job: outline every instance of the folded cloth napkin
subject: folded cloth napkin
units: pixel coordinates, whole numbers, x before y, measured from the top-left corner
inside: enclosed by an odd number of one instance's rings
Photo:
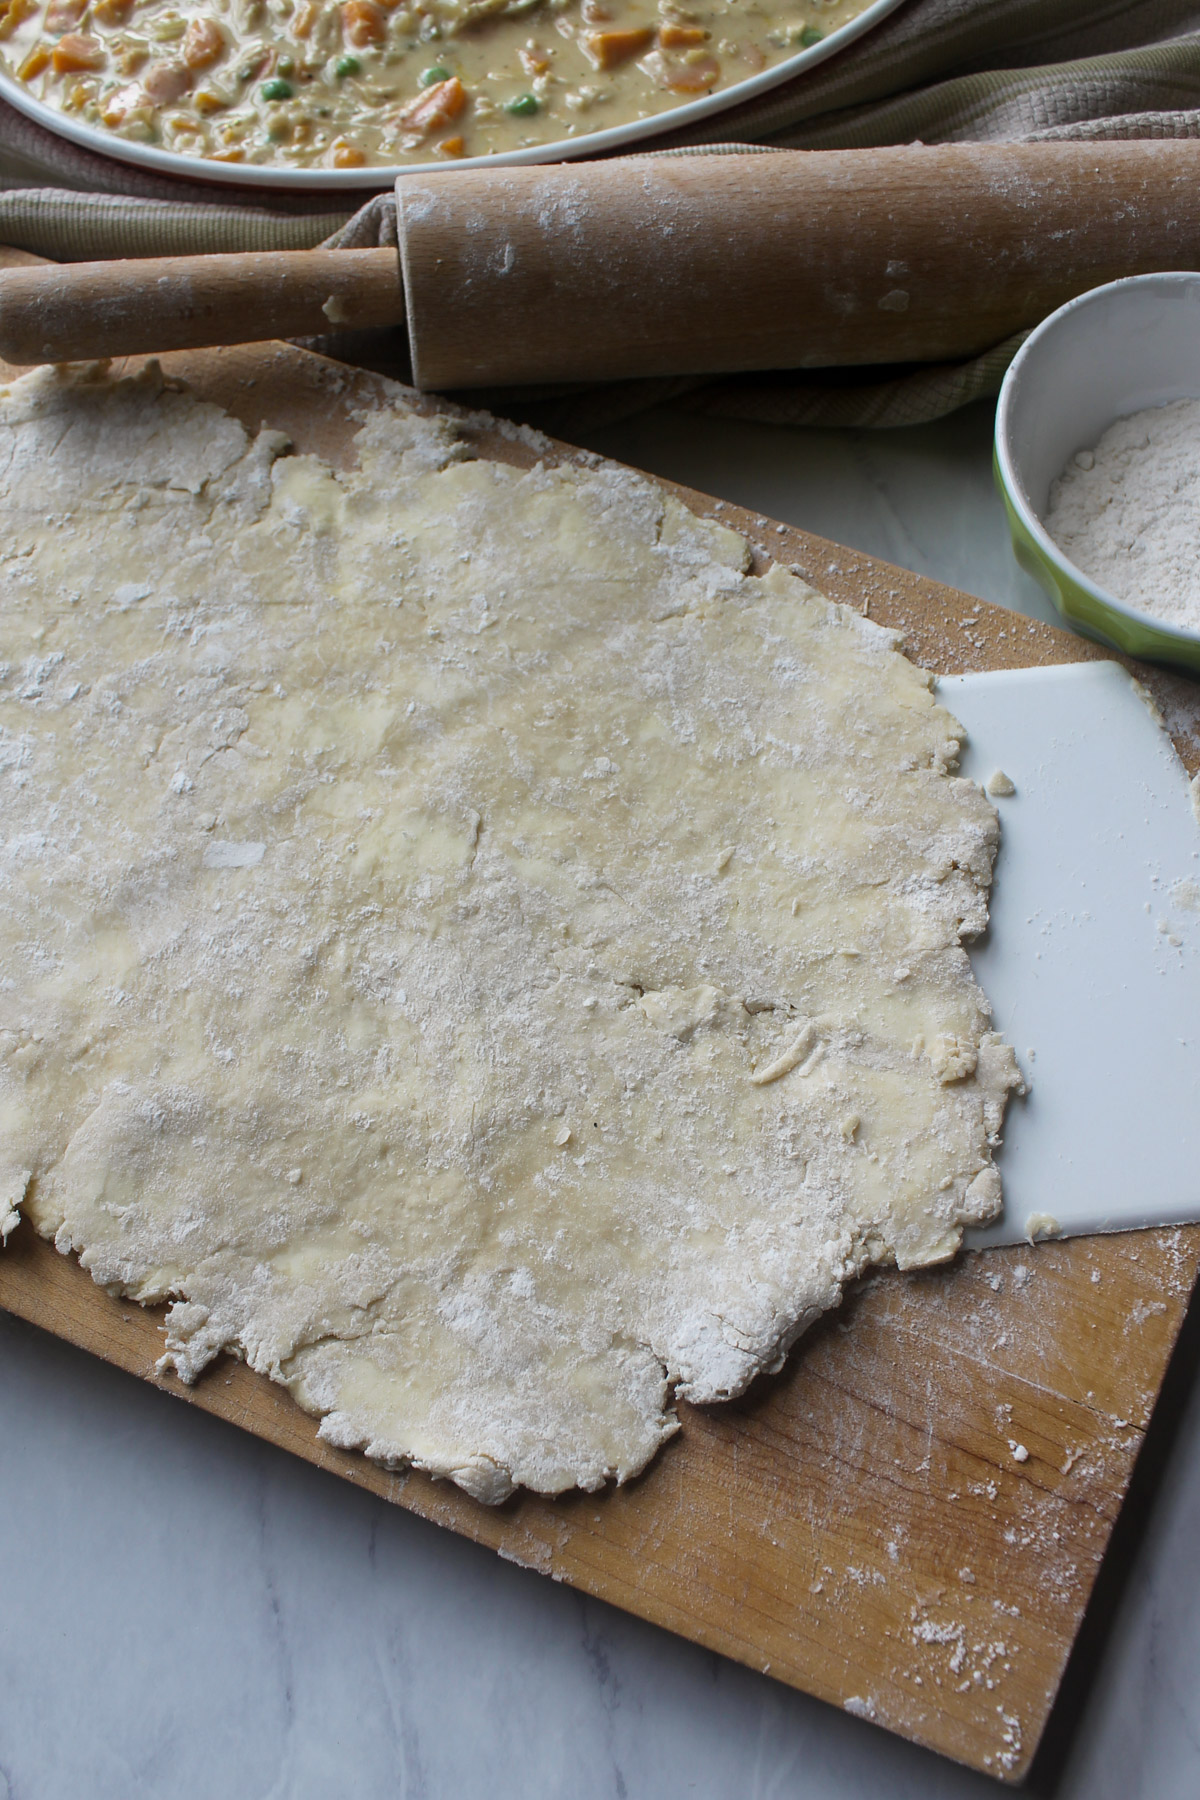
[[[809,73],[694,127],[654,139],[659,154],[719,154],[748,149],[865,147],[891,143],[1200,137],[1200,0],[909,0],[874,29]],[[388,194],[307,195],[223,187],[146,172],[68,144],[0,102],[0,241],[57,260],[395,243],[394,207]],[[929,421],[996,390],[1023,336],[1018,335],[964,364],[728,379],[697,378],[616,383],[597,388],[528,392],[516,409],[567,435],[664,401],[709,413],[781,424],[892,427]],[[319,346],[404,377],[405,353],[398,335],[365,343],[322,339]]]

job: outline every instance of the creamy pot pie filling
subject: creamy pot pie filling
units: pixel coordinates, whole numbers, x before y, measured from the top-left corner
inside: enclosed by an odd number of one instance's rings
[[[686,7],[675,0],[381,0],[212,0],[183,8],[163,0],[0,0],[0,50],[5,66],[40,100],[124,140],[223,162],[335,169],[486,155],[548,143],[647,118],[745,80],[820,40],[864,11],[864,0],[700,0]]]

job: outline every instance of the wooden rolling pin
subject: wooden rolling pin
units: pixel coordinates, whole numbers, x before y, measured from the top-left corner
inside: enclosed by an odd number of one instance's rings
[[[1110,144],[975,145],[660,158],[405,175],[396,182],[399,266],[393,249],[208,256],[25,268],[0,273],[0,354],[15,363],[115,355],[407,324],[415,382],[432,389],[956,358],[978,352],[1095,284],[1143,271],[1200,268],[1200,142],[1129,142]]]

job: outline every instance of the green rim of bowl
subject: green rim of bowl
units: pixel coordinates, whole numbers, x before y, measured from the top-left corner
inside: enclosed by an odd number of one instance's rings
[[[998,451],[993,452],[993,474],[1005,507],[1014,553],[1019,564],[1037,580],[1068,624],[1087,637],[1135,657],[1180,666],[1200,675],[1200,638],[1157,624],[1150,618],[1104,596],[1067,562],[1051,555],[1029,529],[1006,484]]]

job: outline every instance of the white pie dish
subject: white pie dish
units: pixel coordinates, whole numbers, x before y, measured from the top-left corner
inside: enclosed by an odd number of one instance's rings
[[[773,67],[723,89],[653,116],[572,138],[448,164],[444,161],[373,166],[342,170],[227,164],[131,142],[65,114],[34,97],[22,82],[0,67],[0,97],[48,131],[90,151],[144,169],[194,182],[293,191],[365,190],[390,187],[399,175],[445,169],[564,161],[629,148],[662,133],[689,125],[760,95],[827,59],[875,26],[902,4],[904,0],[874,0],[863,12],[814,45],[799,51]]]

